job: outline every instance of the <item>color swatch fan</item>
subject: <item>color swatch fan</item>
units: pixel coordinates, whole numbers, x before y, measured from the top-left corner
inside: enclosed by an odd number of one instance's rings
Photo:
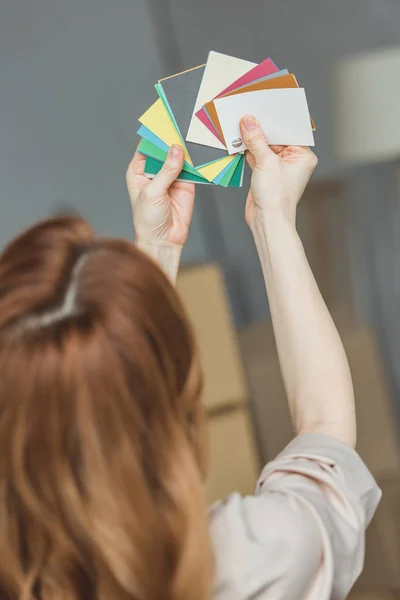
[[[159,172],[171,145],[178,144],[184,148],[185,164],[178,179],[197,183],[217,185],[225,187],[241,187],[243,179],[245,146],[240,134],[239,120],[248,113],[257,118],[270,144],[314,146],[313,134],[314,124],[310,116],[304,89],[300,88],[294,75],[286,69],[279,69],[270,57],[259,64],[211,51],[206,64],[160,80],[156,86],[159,99],[138,119],[141,125],[137,133],[141,136],[139,151],[146,156],[145,174],[151,178]]]

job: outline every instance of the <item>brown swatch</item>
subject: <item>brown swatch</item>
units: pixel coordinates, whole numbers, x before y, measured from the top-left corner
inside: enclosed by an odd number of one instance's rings
[[[298,88],[299,86],[294,73],[260,81],[230,92],[222,97],[227,97],[248,92],[257,91],[268,89],[281,89]],[[216,109],[213,100],[205,104],[205,107],[213,123],[225,144],[226,144]],[[315,130],[315,126],[313,121],[310,117],[313,130]]]

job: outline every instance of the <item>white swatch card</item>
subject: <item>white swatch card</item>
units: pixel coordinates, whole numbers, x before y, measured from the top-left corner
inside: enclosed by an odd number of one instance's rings
[[[187,141],[203,145],[225,150],[225,147],[203,123],[196,117],[195,113],[205,104],[213,99],[223,90],[233,82],[246,73],[257,64],[213,51],[210,51],[202,81],[200,86],[191,121],[186,137]]]
[[[246,146],[241,140],[240,125],[241,118],[247,115],[252,115],[258,120],[269,144],[275,145],[291,145],[314,146],[314,139],[306,96],[303,88],[294,88],[292,89],[277,89],[254,91],[225,97],[217,99],[214,102],[229,154],[232,154],[246,150]]]

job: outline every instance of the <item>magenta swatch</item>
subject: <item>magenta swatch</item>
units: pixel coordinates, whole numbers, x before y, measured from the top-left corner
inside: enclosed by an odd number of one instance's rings
[[[254,67],[218,94],[214,99],[222,96],[240,87],[250,83],[260,78],[274,73],[279,71],[277,65],[273,62],[271,58],[267,58],[259,64]],[[196,113],[196,116],[214,135],[219,140],[223,143],[218,132],[209,118],[203,107]]]

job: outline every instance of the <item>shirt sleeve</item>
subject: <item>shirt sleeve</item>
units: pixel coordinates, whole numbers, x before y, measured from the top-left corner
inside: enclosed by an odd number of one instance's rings
[[[281,454],[264,468],[254,495],[246,498],[233,494],[213,509],[210,520],[211,533],[214,545],[217,570],[215,596],[218,600],[271,600],[344,600],[363,567],[365,531],[379,503],[381,493],[373,478],[357,453],[349,447],[335,439],[322,434],[307,434],[295,438]]]

